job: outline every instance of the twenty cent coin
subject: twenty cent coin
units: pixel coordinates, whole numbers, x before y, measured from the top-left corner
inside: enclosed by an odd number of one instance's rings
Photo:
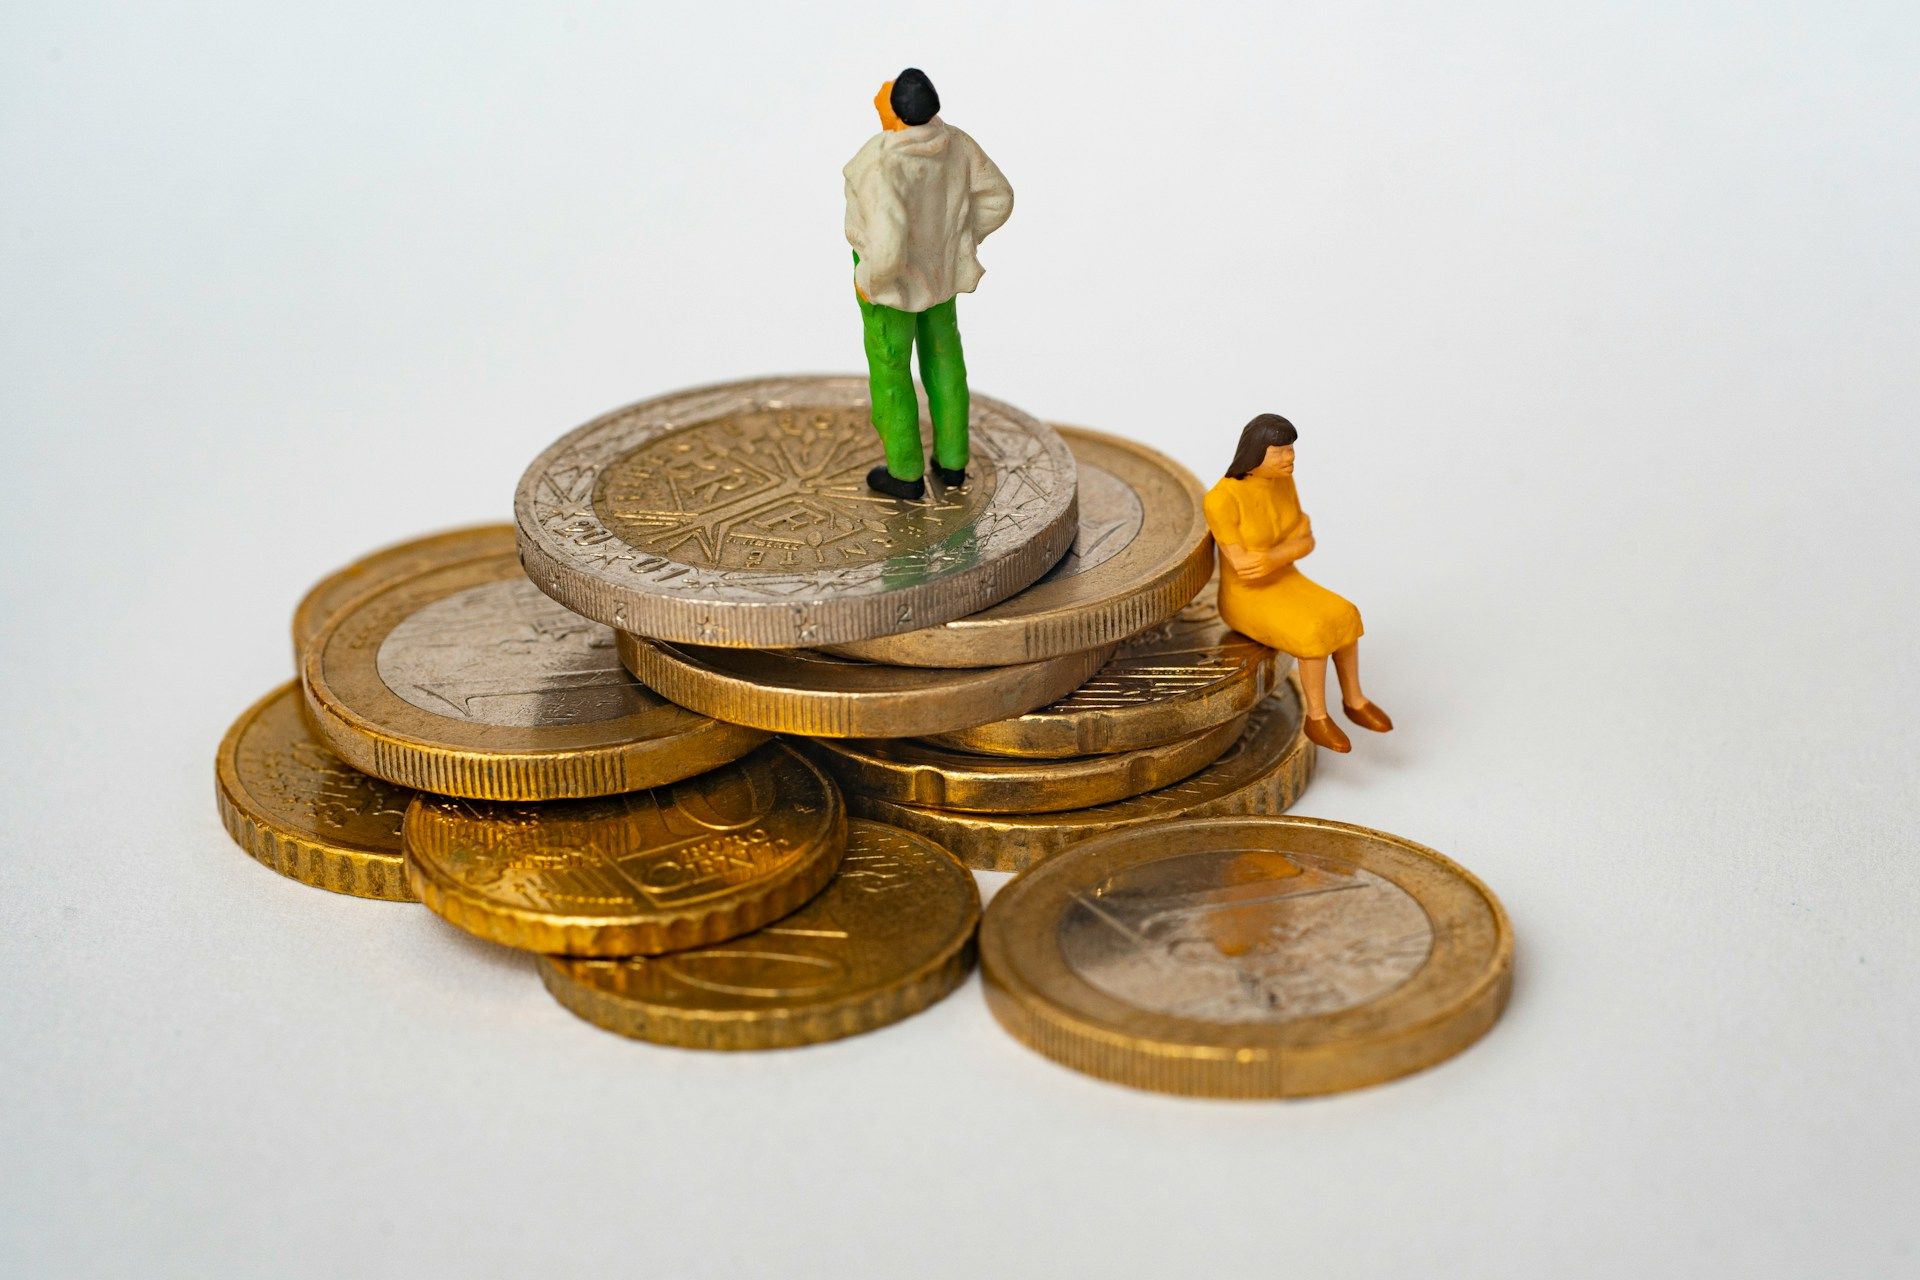
[[[746,933],[795,910],[826,885],[847,846],[846,815],[836,787],[824,773],[787,746],[771,743],[738,762],[666,788],[612,797],[540,805],[484,803],[420,795],[406,813],[404,832],[409,882],[428,907],[462,929],[506,946],[552,954],[626,956],[702,946]]]
[[[880,459],[864,377],[796,377],[745,381],[675,393],[615,411],[566,435],[534,461],[519,484],[515,507],[523,559],[534,582],[570,609],[616,628],[666,640],[719,646],[798,647],[855,641],[925,627],[978,611],[1028,586],[1064,555],[1077,529],[1074,460],[1059,435],[1006,403],[973,395],[968,483],[950,490],[931,477],[923,501],[891,499],[866,488],[865,472]]]
[[[1217,760],[1240,736],[1243,721],[1235,720],[1163,745],[1114,754],[1047,760],[1022,760],[976,755],[937,746],[920,739],[808,740],[804,745],[841,783],[846,791],[905,804],[978,813],[1032,813],[1089,808],[1171,785]]]
[[[1026,662],[1118,641],[1162,622],[1191,600],[1213,571],[1213,550],[1202,510],[1203,492],[1194,477],[1182,465],[1145,446],[1102,432],[1058,426],[1078,464],[1079,523],[1076,538],[1067,555],[1031,587],[988,609],[938,626],[835,647],[835,652],[879,662],[938,667],[984,666]]]
[[[303,883],[358,897],[412,901],[402,866],[401,820],[413,793],[351,769],[314,737],[302,715],[298,688],[289,682],[263,697],[236,721],[220,745],[216,765],[218,807],[226,829],[246,852],[275,871]]]
[[[619,653],[629,670],[671,701],[724,721],[773,731],[824,737],[878,737],[921,736],[952,731],[1050,703],[1089,678],[1108,659],[1112,646],[1008,667],[954,669],[914,668],[869,663],[811,650],[755,651],[672,644],[619,633]]]
[[[1215,586],[1211,581],[1179,614],[1124,641],[1096,675],[1061,700],[1025,714],[938,736],[939,743],[963,750],[1001,756],[1050,758],[1135,750],[1201,732],[1248,712],[1277,687],[1292,661],[1228,627],[1219,616]]]
[[[673,782],[736,759],[763,741],[766,735],[689,712],[644,688],[620,666],[611,630],[570,613],[531,586],[511,554],[455,564],[389,583],[359,597],[329,621],[309,647],[304,665],[305,694],[316,729],[335,752],[357,768],[392,782],[442,794],[494,799],[545,799],[610,794]]]
[[[917,831],[934,839],[976,870],[1020,871],[1039,863],[1081,840],[1107,832],[1162,824],[1177,818],[1216,815],[1281,813],[1297,799],[1311,777],[1316,751],[1304,736],[1301,699],[1297,683],[1290,680],[1249,714],[1238,740],[1212,765],[1171,786],[1108,804],[1067,812],[1011,814],[975,814],[894,802],[856,793],[846,796],[853,814]]]
[[[465,560],[516,552],[516,528],[510,524],[490,524],[446,531],[382,548],[332,573],[312,587],[296,608],[291,627],[297,664],[310,641],[334,612],[354,597],[382,583]]]
[[[560,1003],[589,1022],[629,1037],[686,1047],[725,1050],[768,1049],[818,1042],[860,1033],[904,1018],[937,1001],[958,985],[972,966],[980,900],[972,875],[932,841],[894,828],[858,821],[850,824],[848,850],[828,888],[799,910],[776,923],[718,946],[648,958],[605,960],[543,958],[540,975]]]
[[[1316,818],[1225,818],[1163,825],[1089,840],[1007,885],[994,899],[981,930],[981,959],[990,1009],[1014,1036],[1051,1058],[1091,1075],[1143,1088],[1214,1097],[1287,1097],[1352,1089],[1405,1075],[1457,1053],[1488,1031],[1503,1010],[1510,988],[1513,938],[1503,907],[1478,879],[1440,854],[1394,835]]]

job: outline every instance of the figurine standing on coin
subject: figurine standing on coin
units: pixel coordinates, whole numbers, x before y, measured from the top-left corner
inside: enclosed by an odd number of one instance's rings
[[[1219,607],[1222,618],[1235,630],[1297,659],[1306,708],[1305,734],[1312,742],[1340,753],[1352,749],[1347,735],[1329,719],[1324,695],[1327,658],[1332,657],[1348,719],[1376,733],[1392,730],[1392,720],[1361,691],[1357,648],[1363,629],[1360,613],[1353,604],[1304,577],[1294,565],[1315,548],[1310,522],[1301,509],[1293,478],[1297,432],[1291,421],[1274,414],[1260,414],[1246,424],[1227,474],[1206,494],[1205,514],[1221,560]]]
[[[969,391],[955,308],[956,294],[973,291],[983,273],[976,245],[1008,220],[1014,196],[1004,176],[971,137],[938,118],[940,99],[926,74],[910,67],[882,87],[874,100],[883,128],[845,165],[845,234],[854,251],[856,291],[861,308],[870,381],[872,422],[882,441],[887,463],[869,472],[868,486],[891,497],[916,500],[925,494],[918,407],[910,360],[916,343],[934,431],[933,466],[938,481],[950,488],[965,484],[968,459]]]

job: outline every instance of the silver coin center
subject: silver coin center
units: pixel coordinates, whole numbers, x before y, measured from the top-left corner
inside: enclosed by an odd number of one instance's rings
[[[1034,585],[1062,580],[1088,571],[1118,555],[1137,538],[1145,522],[1144,504],[1136,490],[1112,472],[1083,461],[1078,467],[1079,526],[1074,542],[1065,556]]]
[[[1059,925],[1059,943],[1070,969],[1095,988],[1139,1008],[1180,1018],[1221,1023],[1280,1023],[1350,1008],[1380,997],[1419,971],[1433,947],[1433,926],[1415,898],[1382,876],[1339,859],[1251,850],[1196,853],[1137,864],[1075,899]]]
[[[379,678],[402,699],[421,710],[462,721],[504,727],[524,728],[610,721],[647,710],[648,695],[619,664],[612,629],[571,613],[521,577],[471,588],[427,605],[405,618],[382,642],[376,659]]]

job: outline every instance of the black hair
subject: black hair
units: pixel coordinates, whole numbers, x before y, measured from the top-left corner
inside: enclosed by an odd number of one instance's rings
[[[1236,451],[1226,473],[1228,478],[1242,479],[1263,463],[1268,448],[1291,446],[1297,439],[1296,427],[1287,419],[1273,413],[1262,413],[1251,419],[1243,429]]]
[[[918,68],[908,67],[895,78],[889,100],[892,113],[906,125],[913,126],[924,124],[939,112],[940,106],[938,94],[928,76]]]

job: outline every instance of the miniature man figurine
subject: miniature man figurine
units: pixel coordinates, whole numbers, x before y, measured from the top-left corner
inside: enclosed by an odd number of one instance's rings
[[[1350,740],[1328,715],[1325,694],[1326,661],[1331,654],[1347,718],[1358,726],[1383,734],[1394,727],[1386,713],[1367,698],[1360,686],[1358,646],[1363,629],[1360,612],[1348,601],[1301,575],[1295,563],[1315,549],[1311,523],[1302,511],[1293,478],[1297,432],[1291,421],[1274,414],[1260,414],[1246,424],[1226,476],[1207,493],[1203,510],[1220,556],[1218,601],[1221,618],[1233,629],[1297,659],[1306,705],[1305,736],[1331,751],[1349,752]]]
[[[910,67],[882,87],[874,101],[883,127],[844,168],[846,199],[845,233],[854,250],[856,291],[862,313],[874,426],[882,441],[887,462],[868,473],[868,486],[894,498],[920,499],[925,493],[918,406],[911,370],[911,354],[916,342],[934,435],[932,466],[941,484],[954,488],[966,483],[970,402],[965,364],[955,310],[956,294],[975,290],[983,271],[976,255],[976,245],[1009,219],[1014,195],[1004,176],[970,136],[939,119],[939,97],[926,74]]]

